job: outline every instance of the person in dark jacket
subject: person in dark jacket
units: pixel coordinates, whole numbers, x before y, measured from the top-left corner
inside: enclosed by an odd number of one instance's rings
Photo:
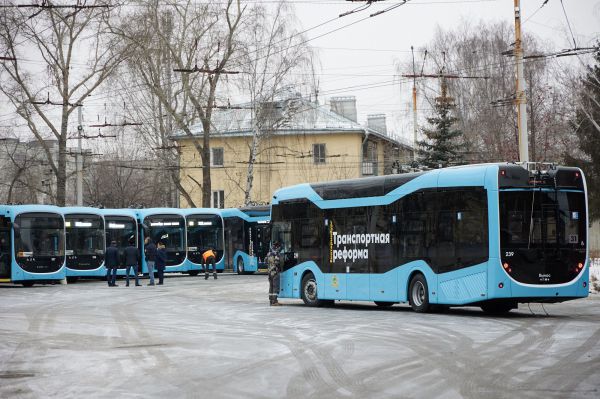
[[[123,254],[124,260],[123,262],[126,267],[126,286],[129,286],[130,269],[133,269],[134,274],[135,278],[135,286],[140,286],[138,274],[139,272],[139,258],[140,260],[139,252],[137,248],[134,244],[134,240],[129,239],[129,245],[125,249]]]
[[[144,249],[145,253],[146,264],[147,264],[150,281],[149,286],[154,286],[155,284],[154,274],[155,266],[155,262],[157,249],[155,245],[150,237],[146,237]]]
[[[107,272],[106,278],[109,287],[116,287],[116,277],[119,260],[119,254],[117,246],[117,242],[113,240],[110,246],[106,249],[105,258],[105,265]]]
[[[278,296],[280,289],[280,282],[281,260],[281,247],[279,242],[275,242],[266,257],[268,268],[269,292],[269,300],[271,306],[281,306],[281,303],[278,302]]]
[[[158,285],[163,285],[164,275],[165,265],[166,267],[167,255],[165,245],[161,242],[159,242],[157,249],[155,261],[155,265],[157,270],[158,278],[159,280]]]

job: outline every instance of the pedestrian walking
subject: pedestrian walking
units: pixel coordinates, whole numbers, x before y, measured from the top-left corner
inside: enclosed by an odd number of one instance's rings
[[[119,262],[119,252],[117,247],[117,243],[114,239],[106,250],[105,255],[105,266],[107,270],[106,278],[109,287],[117,287],[116,278],[117,270]]]
[[[209,249],[203,253],[203,261],[205,273],[205,279],[206,281],[209,277],[209,264],[212,264],[213,273],[214,279],[217,279],[216,264],[216,254],[214,250],[210,247],[209,248]]]
[[[134,239],[129,239],[129,245],[125,249],[123,254],[124,260],[123,262],[126,267],[126,285],[128,288],[129,284],[130,270],[132,269],[135,274],[135,286],[140,286],[138,272],[139,274],[139,263],[140,257],[138,249],[134,244]]]
[[[155,263],[159,281],[157,285],[163,285],[164,275],[164,271],[166,266],[167,256],[165,245],[161,242],[158,243],[156,254]]]
[[[145,247],[144,247],[146,263],[147,264],[150,281],[148,285],[153,287],[155,284],[154,272],[155,268],[155,263],[157,248],[150,237],[146,237],[145,242]]]
[[[278,295],[280,288],[280,281],[281,259],[280,252],[281,248],[279,242],[275,242],[272,246],[269,252],[266,257],[268,268],[269,292],[269,300],[271,306],[281,306],[281,303],[278,302]]]

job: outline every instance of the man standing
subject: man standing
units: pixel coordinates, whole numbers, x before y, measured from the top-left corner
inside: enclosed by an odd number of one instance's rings
[[[129,244],[124,251],[124,263],[126,267],[126,286],[129,287],[129,279],[130,269],[132,269],[135,274],[135,285],[140,287],[138,272],[139,274],[139,260],[140,256],[137,248],[134,244],[134,239],[130,239]]]
[[[167,254],[165,249],[165,245],[161,242],[159,242],[158,245],[156,254],[155,263],[159,280],[158,285],[163,285],[164,276],[164,272],[166,265],[167,258]]]
[[[269,298],[271,306],[281,306],[277,299],[280,288],[280,275],[279,277],[280,269],[280,246],[279,242],[275,242],[266,257],[267,261],[268,268],[269,290]]]
[[[117,243],[114,239],[111,243],[111,246],[106,249],[105,258],[105,265],[107,272],[106,278],[109,287],[117,287],[116,281],[117,267],[118,269],[119,254],[117,246]]]
[[[203,253],[203,259],[205,274],[205,279],[206,281],[209,277],[209,264],[212,264],[213,272],[214,279],[217,279],[216,264],[216,254],[213,249],[209,247],[209,249]]]
[[[155,286],[154,272],[155,262],[157,250],[156,246],[150,237],[146,237],[145,242],[145,252],[146,264],[147,264],[150,281],[149,286]]]

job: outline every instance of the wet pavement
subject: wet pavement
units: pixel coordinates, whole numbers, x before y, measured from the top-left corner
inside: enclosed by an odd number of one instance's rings
[[[161,288],[144,286],[108,288],[102,281],[84,281],[67,285],[23,287],[0,286],[0,398],[64,397],[259,398],[516,398],[600,398],[600,296],[553,305],[539,305],[523,306],[504,317],[487,316],[477,308],[459,308],[436,314],[415,314],[405,304],[382,310],[372,304],[344,302],[331,308],[308,308],[298,300],[282,300],[285,306],[269,308],[266,276],[221,274],[218,280],[172,275]]]

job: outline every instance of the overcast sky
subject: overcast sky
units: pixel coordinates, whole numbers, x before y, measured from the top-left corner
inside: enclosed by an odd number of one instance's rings
[[[411,60],[410,47],[420,48],[430,43],[437,25],[445,30],[455,28],[466,20],[475,23],[505,21],[514,26],[514,0],[413,0],[386,13],[370,18],[365,18],[375,12],[403,2],[398,0],[388,0],[376,3],[367,9],[325,24],[306,33],[311,45],[317,49],[322,68],[320,78],[321,102],[328,102],[331,96],[356,95],[359,122],[364,122],[368,113],[387,113],[388,127],[407,138],[412,137],[412,123],[405,123],[413,117],[409,112],[411,84],[393,84],[397,62]],[[600,0],[563,0],[564,14],[560,0],[550,0],[542,7],[544,0],[521,0],[523,31],[535,35],[543,41],[548,42],[557,50],[574,47],[565,18],[566,13],[579,47],[592,46],[600,36]],[[356,8],[364,3],[351,2],[340,0],[292,0],[303,28],[309,29],[336,17],[342,13]],[[352,86],[379,83],[384,87],[374,88],[357,88]],[[364,18],[366,19],[332,33],[326,33]]]

